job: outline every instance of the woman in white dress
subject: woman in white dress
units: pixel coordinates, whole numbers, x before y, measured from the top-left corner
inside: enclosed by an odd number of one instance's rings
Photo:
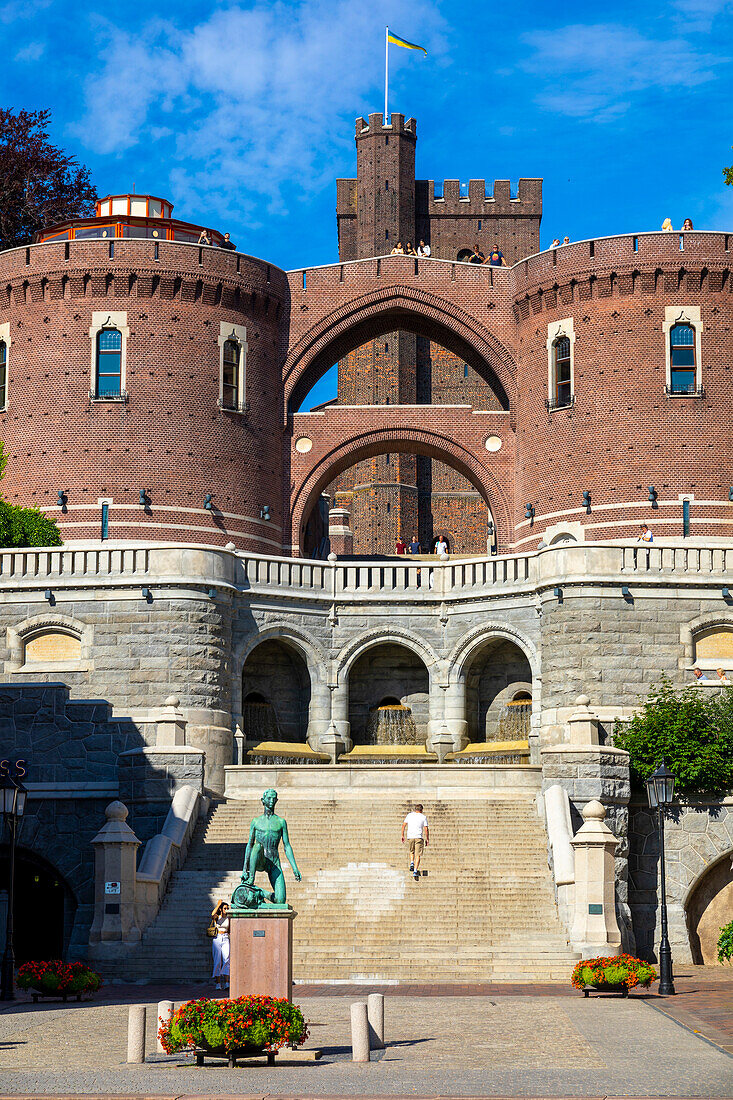
[[[220,900],[212,913],[212,919],[218,932],[212,941],[213,967],[213,977],[216,981],[215,990],[222,990],[222,978],[226,989],[229,985],[230,945],[230,939],[229,935],[230,929],[229,907],[226,902]]]

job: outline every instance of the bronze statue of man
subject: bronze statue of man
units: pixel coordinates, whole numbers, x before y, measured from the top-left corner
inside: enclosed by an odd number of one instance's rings
[[[263,814],[252,820],[245,856],[241,883],[254,889],[256,871],[263,871],[267,873],[273,891],[269,898],[270,902],[279,905],[284,905],[286,900],[286,886],[279,855],[279,844],[282,839],[284,851],[297,882],[303,877],[298,869],[290,843],[286,821],[274,813],[278,795],[274,789],[268,789],[262,794]],[[264,902],[264,897],[259,900],[259,908]],[[257,888],[257,894],[264,893]]]

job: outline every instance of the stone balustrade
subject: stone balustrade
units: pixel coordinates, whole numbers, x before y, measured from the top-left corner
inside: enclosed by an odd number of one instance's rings
[[[112,546],[89,543],[70,543],[60,548],[11,550],[0,552],[0,590],[48,590],[52,600],[54,586],[106,589],[139,585],[208,588],[260,594],[287,592],[289,597],[353,602],[394,596],[422,602],[453,600],[507,590],[524,592],[592,581],[617,585],[680,584],[695,586],[719,582],[724,587],[733,575],[733,542],[713,545],[687,541],[646,546],[596,542],[566,544],[527,554],[425,561],[324,561],[246,554],[231,550],[175,544],[123,543]]]

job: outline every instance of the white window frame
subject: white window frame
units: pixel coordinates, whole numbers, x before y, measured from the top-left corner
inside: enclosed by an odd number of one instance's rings
[[[127,343],[130,332],[127,322],[127,311],[92,311],[92,322],[89,331],[91,346],[90,401],[97,402],[123,402],[127,400],[126,385]],[[105,329],[116,329],[120,331],[122,338],[120,386],[120,397],[102,396],[97,395],[97,336]]]
[[[0,412],[6,412],[9,402],[10,360],[10,352],[12,340],[10,332],[10,322],[0,323],[0,342],[4,342],[6,346],[6,368],[5,391],[5,401],[4,405],[0,406]]]
[[[702,367],[701,338],[704,327],[701,317],[700,305],[665,306],[665,319],[662,327],[665,345],[666,375],[666,395],[673,398],[702,397]],[[672,328],[678,324],[686,324],[693,328],[695,335],[695,393],[671,393],[671,351],[670,340]]]
[[[573,316],[547,324],[548,383],[547,381],[548,407],[552,412],[556,409],[572,407],[575,399],[574,376],[574,346],[575,342],[574,321]],[[570,342],[570,405],[556,406],[555,350],[554,346],[556,341],[562,337],[567,337]]]
[[[239,401],[236,409],[227,407],[225,411],[246,412],[247,408],[246,393],[246,363],[248,347],[245,327],[227,322],[220,322],[220,333],[218,342],[220,351],[219,394],[218,406],[224,410],[224,347],[227,341],[232,340],[239,345],[240,351],[238,369],[238,387]]]

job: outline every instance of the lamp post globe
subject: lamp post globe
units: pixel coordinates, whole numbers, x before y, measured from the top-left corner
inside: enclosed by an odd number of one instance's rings
[[[660,973],[659,994],[664,996],[675,995],[671,949],[668,934],[664,832],[664,808],[672,804],[675,782],[673,773],[668,769],[663,759],[661,765],[645,780],[650,808],[657,811],[660,846],[660,901],[661,931],[659,955],[659,967]]]
[[[6,774],[0,778],[0,808],[2,812],[3,828],[7,828],[9,835],[8,908],[7,908],[5,945],[0,972],[0,1001],[7,1001],[15,999],[14,982],[14,950],[13,937],[14,933],[13,920],[14,900],[15,854],[18,824],[24,813],[27,795],[26,789],[20,781]]]

